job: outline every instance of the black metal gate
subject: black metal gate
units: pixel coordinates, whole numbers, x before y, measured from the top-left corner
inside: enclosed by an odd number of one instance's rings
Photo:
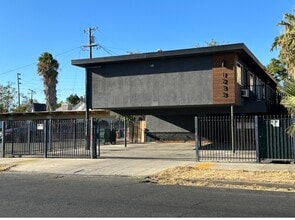
[[[259,154],[260,160],[273,160],[271,161],[280,160],[294,160],[295,156],[294,155],[295,152],[294,147],[294,137],[291,137],[287,132],[289,126],[293,123],[291,118],[288,116],[265,116],[259,118],[259,124],[258,128],[259,136]]]
[[[255,124],[254,116],[245,117],[241,117],[235,116],[232,122],[230,116],[210,116],[205,117],[196,117],[196,135],[197,145],[196,150],[197,156],[197,160],[202,161],[215,161],[238,162],[254,162],[257,160],[255,140],[255,135],[254,122]]]
[[[90,149],[85,147],[85,119],[48,119],[44,120],[34,120],[12,121],[5,121],[2,131],[2,156],[13,156],[58,157],[90,157]]]
[[[287,134],[287,128],[292,124],[292,120],[290,116],[279,115],[281,116],[235,116],[232,118],[229,116],[211,116],[197,117],[195,118],[196,136],[196,156],[198,161],[210,161],[243,162],[258,162],[270,160],[282,160],[295,161],[295,143],[294,138]]]

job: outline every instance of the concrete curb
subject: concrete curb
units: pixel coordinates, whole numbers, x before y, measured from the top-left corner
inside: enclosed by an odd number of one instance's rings
[[[212,180],[194,179],[187,179],[179,178],[175,180],[177,180],[190,182],[195,183],[202,183],[219,184],[223,184],[244,186],[259,186],[269,188],[276,188],[291,189],[295,190],[295,185],[291,184],[287,184],[271,183],[266,183],[250,181],[240,181],[222,180]]]

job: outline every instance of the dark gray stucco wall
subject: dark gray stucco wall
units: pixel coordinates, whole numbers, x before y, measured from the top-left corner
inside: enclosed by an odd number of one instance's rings
[[[178,133],[189,132],[193,132],[194,130],[194,118],[193,116],[183,115],[163,116],[157,116],[147,115],[146,118],[146,123],[147,121],[146,128],[151,132],[173,132]]]
[[[123,108],[151,107],[188,106],[213,104],[212,91],[212,58],[209,56],[203,56],[201,57],[192,57],[143,61],[132,62],[128,63],[110,63],[88,70],[92,73],[91,76],[92,101],[91,108],[105,108],[110,109]]]
[[[147,121],[146,128],[147,128],[146,133],[146,141],[169,140],[175,140],[179,141],[180,140],[185,141],[194,140],[194,118],[193,116],[185,115],[166,115],[158,116],[160,115],[155,116],[147,115],[146,118],[146,123]]]

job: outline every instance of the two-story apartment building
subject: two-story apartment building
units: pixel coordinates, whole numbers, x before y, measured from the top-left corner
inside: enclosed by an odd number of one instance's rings
[[[177,134],[186,134],[194,131],[194,116],[201,115],[212,115],[229,114],[232,106],[235,114],[253,114],[278,113],[280,109],[275,80],[265,70],[263,66],[245,45],[240,43],[227,45],[168,51],[161,51],[146,53],[88,59],[73,60],[71,64],[86,68],[87,88],[87,101],[90,109],[107,109],[123,115],[147,115],[147,128],[151,133],[169,139]]]

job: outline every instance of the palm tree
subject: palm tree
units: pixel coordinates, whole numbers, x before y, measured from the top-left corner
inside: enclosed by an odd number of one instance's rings
[[[291,79],[285,79],[284,86],[280,89],[284,94],[281,103],[283,105],[287,108],[289,113],[294,117],[295,111],[295,16],[292,14],[286,13],[283,20],[277,24],[284,28],[283,33],[275,38],[271,50],[275,48],[279,49],[279,58],[282,63],[286,66]],[[293,123],[288,129],[288,133],[293,136],[295,136],[295,124]]]
[[[285,80],[284,83],[284,87],[279,90],[284,94],[284,95],[282,99],[281,104],[285,106],[290,114],[293,116],[295,115],[295,81],[292,79],[288,80]],[[295,136],[295,124],[293,123],[288,129],[288,133],[292,136]]]
[[[295,16],[292,14],[286,13],[284,16],[284,20],[283,20],[277,24],[283,27],[283,33],[275,38],[271,49],[272,51],[275,47],[276,48],[280,50],[279,55],[280,60],[285,64],[288,70],[289,74],[292,74],[293,79],[295,75]],[[293,10],[295,11],[295,7]]]
[[[43,80],[44,87],[44,91],[46,102],[46,110],[49,111],[54,111],[56,108],[57,103],[56,90],[56,86],[58,82],[57,79],[59,64],[57,60],[55,60],[51,54],[47,52],[43,52],[38,59],[37,70],[39,75],[42,76]]]

